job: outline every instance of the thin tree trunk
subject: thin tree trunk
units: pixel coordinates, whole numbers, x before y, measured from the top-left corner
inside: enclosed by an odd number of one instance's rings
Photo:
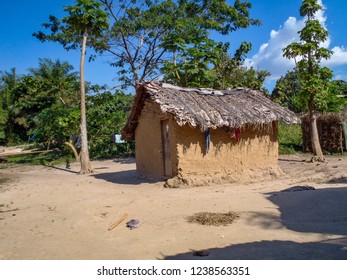
[[[174,51],[173,58],[173,63],[175,67],[176,69],[177,64],[177,55],[176,51]],[[175,72],[177,79],[180,80],[180,76],[177,69],[175,71]]]
[[[319,139],[319,137],[317,125],[317,120],[316,113],[314,109],[314,105],[310,104],[309,116],[310,118],[311,141],[313,156],[314,157],[310,160],[313,162],[317,161],[322,162],[326,161],[325,160],[321,147]]]
[[[81,131],[81,149],[80,154],[81,168],[79,173],[82,174],[87,174],[92,172],[93,171],[91,165],[89,156],[88,145],[87,134],[86,111],[85,92],[84,69],[84,64],[86,48],[87,36],[87,30],[84,31],[83,37],[82,50],[80,64],[80,77],[81,99],[81,121],[80,125]]]

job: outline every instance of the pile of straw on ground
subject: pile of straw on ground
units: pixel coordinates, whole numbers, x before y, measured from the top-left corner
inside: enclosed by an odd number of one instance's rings
[[[230,211],[226,213],[219,213],[203,212],[197,213],[187,218],[187,221],[191,223],[197,223],[203,225],[211,225],[218,226],[222,225],[225,226],[229,224],[232,224],[235,220],[235,219],[239,218],[239,214],[235,212]]]

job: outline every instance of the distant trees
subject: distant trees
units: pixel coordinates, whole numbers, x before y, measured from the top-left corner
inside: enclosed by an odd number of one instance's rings
[[[3,144],[6,140],[6,136],[5,129],[7,120],[7,116],[6,112],[3,108],[3,100],[0,96],[0,144]]]
[[[272,92],[271,97],[272,100],[288,108],[294,112],[299,113],[307,111],[307,105],[301,101],[299,93],[301,87],[300,80],[298,72],[294,69],[293,71],[288,71],[285,75],[280,77],[276,82],[276,84]]]
[[[76,103],[78,99],[78,76],[76,72],[72,72],[73,69],[71,65],[65,62],[60,62],[59,60],[53,61],[49,59],[40,59],[38,68],[31,68],[28,75],[17,75],[15,68],[8,72],[4,72],[1,76],[0,99],[2,102],[2,107],[5,117],[5,122],[3,131],[6,144],[15,144],[19,142],[27,141],[31,131],[36,127],[35,120],[36,116],[43,111],[57,104],[65,106],[69,106]],[[49,121],[48,119],[47,126],[53,121],[53,115]]]
[[[23,141],[27,141],[28,132],[35,127],[35,122],[34,117],[43,110],[50,107],[58,102],[68,104],[76,102],[76,89],[78,89],[78,83],[76,83],[77,74],[70,72],[72,66],[67,63],[62,63],[58,60],[54,62],[49,59],[42,59],[39,63],[39,67],[30,69],[30,75],[17,75],[15,68],[9,72],[5,72],[0,76],[1,84],[0,90],[1,110],[4,117],[2,126],[3,142],[7,144],[15,144]]]
[[[288,71],[284,76],[283,76],[278,79],[274,88],[271,95],[271,99],[276,102],[284,106],[297,113],[308,112],[308,108],[307,101],[304,96],[300,94],[301,86],[300,76],[297,70]],[[340,80],[327,80],[327,91],[320,96],[316,105],[318,112],[338,112],[347,106],[347,82]]]
[[[0,117],[1,115],[0,124],[0,141],[3,143],[14,143],[18,140],[14,136],[20,135],[19,130],[16,134],[16,130],[18,126],[18,121],[16,112],[18,112],[15,107],[15,102],[17,98],[15,90],[16,90],[17,84],[20,79],[18,76],[15,68],[12,68],[9,72],[5,71],[4,73],[0,72]]]
[[[39,66],[30,70],[28,75],[18,75],[15,69],[0,74],[0,144],[11,144],[27,143],[29,139],[36,143],[46,147],[46,149],[57,148],[66,152],[64,146],[71,148],[76,159],[80,160],[80,147],[76,147],[76,141],[80,133],[80,101],[79,97],[80,89],[79,77],[70,64],[58,60],[54,61],[45,58],[39,60]],[[133,98],[131,94],[125,94],[119,91],[115,93],[107,92],[103,87],[87,84],[86,90],[92,94],[86,96],[87,116],[87,124],[90,129],[90,135],[89,142],[91,154],[93,158],[116,156],[125,153],[131,153],[134,143],[128,143],[117,145],[111,142],[111,135],[121,130],[128,116]]]

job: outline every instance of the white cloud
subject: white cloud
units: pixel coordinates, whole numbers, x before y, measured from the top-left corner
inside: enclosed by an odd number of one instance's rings
[[[347,75],[336,75],[335,78],[337,80],[347,80]]]
[[[246,60],[246,65],[254,67],[255,69],[268,70],[272,74],[269,79],[273,81],[276,80],[294,67],[294,61],[283,57],[283,48],[295,41],[299,41],[299,36],[298,31],[304,27],[304,19],[299,20],[294,17],[289,17],[282,27],[281,25],[278,30],[272,30],[270,33],[270,38],[268,42],[261,45],[257,53],[251,58]],[[330,48],[334,53],[328,61],[322,61],[323,65],[330,67],[334,66],[347,65],[347,49],[342,46],[335,46],[331,49],[331,40],[329,37],[328,40],[323,43],[322,47]],[[325,28],[326,17],[324,10],[317,12],[316,17]],[[321,0],[319,2],[322,6],[323,5]]]
[[[292,42],[298,40],[299,38],[297,31],[303,27],[305,22],[299,21],[294,17],[289,17],[282,27],[280,27],[278,31],[272,30],[271,32],[269,41],[261,46],[257,54],[256,54],[250,59],[246,60],[246,64],[249,66],[252,66],[257,69],[265,69],[271,72],[272,76],[271,79],[276,79],[288,70],[294,67],[294,62],[287,59],[283,57],[283,53],[282,49]]]
[[[333,51],[333,55],[331,57],[328,61],[323,61],[322,64],[329,67],[344,65],[346,65],[347,63],[347,50],[344,46],[338,47],[340,46],[336,46],[331,49]]]

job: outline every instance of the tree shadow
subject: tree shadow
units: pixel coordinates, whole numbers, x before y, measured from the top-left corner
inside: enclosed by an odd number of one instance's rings
[[[164,185],[164,181],[158,179],[158,180],[150,178],[140,178],[138,175],[136,170],[135,169],[133,170],[128,170],[115,172],[111,172],[95,174],[91,174],[91,176],[97,179],[105,180],[106,181],[117,184],[132,185],[139,185],[145,183],[152,183],[163,182]]]
[[[168,260],[347,260],[347,238],[340,238],[338,239],[329,240],[318,242],[313,242],[301,243],[285,240],[264,241],[233,245],[221,248],[210,248],[205,250],[209,255],[204,257],[193,256],[194,251],[187,252],[171,256],[163,256],[163,259]]]
[[[77,174],[80,172],[74,171],[69,169],[56,166],[52,165],[43,164],[44,166],[55,169],[67,172],[70,173]]]
[[[291,159],[279,158],[278,161],[281,162],[294,162],[303,163],[307,162],[306,163],[310,162],[310,161],[303,159]]]
[[[301,243],[289,240],[268,240],[232,245],[221,248],[206,248],[210,255],[204,257],[199,257],[193,256],[193,252],[187,252],[171,256],[163,256],[164,259],[208,259],[212,260],[233,259],[254,259],[258,260],[273,259],[286,259],[305,260],[309,259],[320,260],[335,260],[340,259],[347,260],[347,187],[335,188],[315,189],[296,186],[278,192],[274,192],[266,194],[268,200],[278,207],[280,215],[255,212],[251,213],[248,218],[248,223],[258,227],[273,230],[284,228],[297,232],[306,233],[315,233],[329,235],[340,235],[344,236],[340,238],[333,237],[331,239],[313,242]]]
[[[274,204],[277,206],[280,212],[280,221],[283,226],[291,230],[298,232],[308,232],[326,234],[334,234],[347,235],[347,190],[346,186],[341,188],[334,188],[318,189],[314,190],[308,189],[300,191],[287,191],[294,188],[288,189],[280,192],[270,193],[267,198]]]
[[[132,164],[136,162],[136,161],[134,157],[127,157],[125,158],[117,158],[113,160],[113,162],[123,164]]]
[[[341,178],[336,178],[326,181],[327,184],[347,184],[347,177],[339,177]]]

